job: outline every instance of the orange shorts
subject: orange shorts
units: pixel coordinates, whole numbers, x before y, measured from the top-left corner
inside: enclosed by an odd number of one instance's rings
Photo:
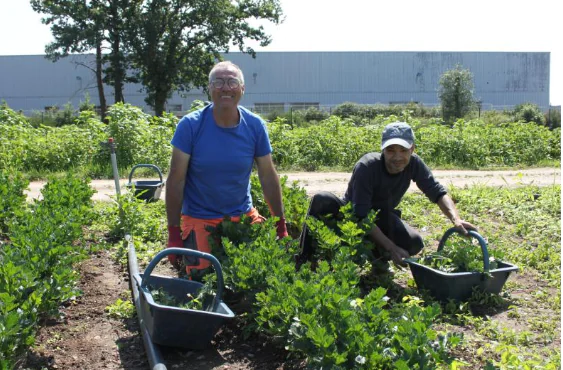
[[[223,220],[223,218],[209,219],[200,219],[185,215],[182,215],[181,220],[182,239],[186,240],[193,231],[193,243],[196,249],[202,252],[211,253],[211,249],[209,243],[209,238],[210,232],[206,230],[206,226],[217,227]],[[265,218],[254,208],[245,214],[250,217],[252,224],[264,222]],[[199,259],[199,264],[186,266],[186,269],[189,275],[191,269],[202,270],[210,266],[211,262],[205,259]],[[239,222],[241,217],[231,217],[231,221],[235,222]]]

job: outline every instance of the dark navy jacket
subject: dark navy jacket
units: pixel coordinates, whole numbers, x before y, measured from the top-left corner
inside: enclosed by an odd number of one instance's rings
[[[403,171],[397,174],[389,174],[384,164],[384,157],[382,153],[372,152],[365,155],[356,163],[344,197],[345,202],[352,202],[356,216],[363,219],[371,209],[378,210],[391,211],[397,207],[410,185],[411,181],[415,182],[419,188],[432,202],[436,203],[447,192],[445,188],[435,180],[430,170],[417,154],[412,154],[409,164]]]

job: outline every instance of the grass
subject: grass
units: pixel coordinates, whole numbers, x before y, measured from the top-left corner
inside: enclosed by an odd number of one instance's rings
[[[464,343],[454,355],[463,360],[467,369],[486,367],[487,363],[501,368],[560,369],[561,317],[561,186],[544,187],[526,186],[513,189],[476,186],[461,189],[451,188],[451,195],[456,200],[461,216],[477,226],[481,235],[487,239],[489,248],[502,255],[505,261],[515,264],[520,268],[519,272],[510,276],[500,296],[474,295],[468,303],[449,308],[449,313],[443,315],[442,328],[447,331],[462,332],[465,338]],[[443,231],[450,226],[439,210],[420,194],[413,193],[406,196],[401,206],[407,222],[414,227],[425,230],[424,235],[426,250],[435,250]],[[401,271],[396,278],[406,286],[411,279],[409,271]]]

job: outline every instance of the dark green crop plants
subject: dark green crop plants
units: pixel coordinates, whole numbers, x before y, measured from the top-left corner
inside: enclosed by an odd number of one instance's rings
[[[88,186],[87,181],[68,174],[65,178],[51,179],[42,191],[43,199],[27,205],[16,199],[11,203],[9,216],[4,220],[6,228],[4,241],[0,242],[0,369],[10,369],[18,358],[34,343],[35,332],[41,317],[56,316],[60,303],[71,299],[79,294],[75,284],[79,277],[73,268],[74,264],[86,257],[86,252],[82,245],[83,227],[92,220],[91,205],[92,189]],[[9,178],[18,179],[18,174],[8,174]]]
[[[359,288],[361,264],[366,264],[364,235],[368,228],[367,224],[352,221],[351,208],[343,208],[343,220],[335,220],[334,228],[329,228],[319,221],[311,223],[313,232],[319,239],[321,258],[314,269],[308,262],[297,271],[292,257],[296,244],[284,245],[282,241],[276,240],[272,220],[259,225],[225,223],[214,232],[222,237],[222,250],[214,253],[220,257],[228,285],[237,291],[251,292],[250,298],[254,308],[250,314],[259,331],[271,337],[291,351],[306,357],[310,367],[317,368],[426,368],[451,362],[447,352],[461,340],[458,336],[439,333],[432,328],[432,323],[442,313],[438,304],[425,306],[422,301],[414,297],[406,298],[401,302],[391,302],[384,288],[378,288],[364,296]]]
[[[183,297],[180,298],[175,296],[161,287],[154,287],[149,285],[148,289],[155,303],[161,305],[194,310],[211,310],[212,308],[213,302],[215,295],[211,281],[207,281],[195,294],[188,293]]]
[[[448,273],[469,272],[483,272],[484,267],[483,254],[480,245],[473,239],[463,240],[461,236],[456,238],[452,237],[446,241],[442,251],[431,253],[426,253],[418,262],[440,271]],[[489,269],[494,271],[498,266],[498,261],[493,255],[489,255]]]

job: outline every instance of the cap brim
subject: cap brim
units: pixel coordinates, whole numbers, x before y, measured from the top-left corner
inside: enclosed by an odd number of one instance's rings
[[[381,149],[382,150],[391,145],[399,145],[407,149],[411,149],[413,145],[413,143],[409,143],[409,142],[403,139],[398,138],[394,138],[389,140],[382,144]]]

